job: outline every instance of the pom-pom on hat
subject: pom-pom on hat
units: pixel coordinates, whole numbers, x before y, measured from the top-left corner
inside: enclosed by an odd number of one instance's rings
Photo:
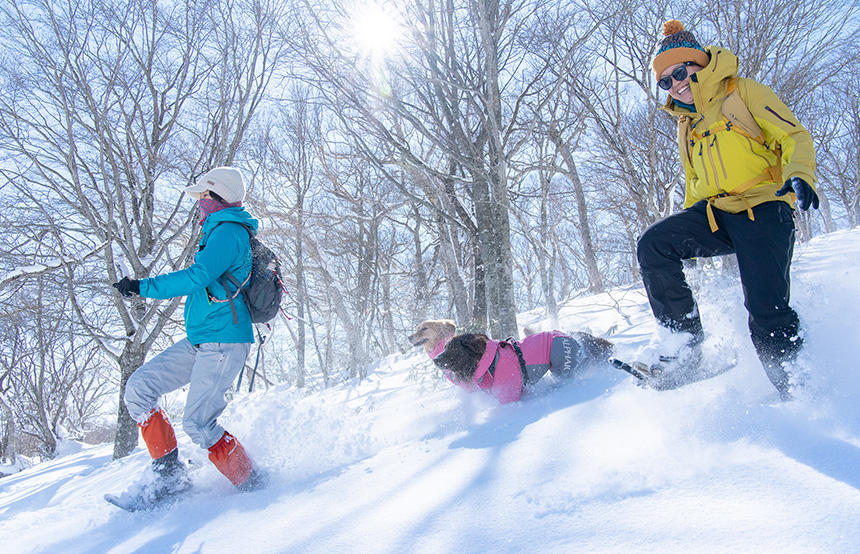
[[[242,173],[237,168],[226,167],[217,167],[209,171],[198,180],[196,184],[185,188],[185,193],[196,199],[200,199],[200,194],[208,190],[214,192],[224,200],[227,204],[231,204],[242,201],[245,195],[245,185]]]
[[[664,23],[663,28],[663,33],[665,37],[661,42],[658,52],[653,61],[652,66],[658,80],[662,73],[669,67],[676,64],[691,61],[703,67],[707,66],[709,62],[709,56],[691,32],[686,30],[681,22],[673,19]]]

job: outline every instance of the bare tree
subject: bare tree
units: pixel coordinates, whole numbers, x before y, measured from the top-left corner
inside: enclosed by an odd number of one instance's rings
[[[845,109],[836,112],[826,103],[817,104],[809,116],[810,130],[816,140],[817,175],[819,179],[817,186],[822,203],[827,202],[822,208],[829,206],[828,195],[840,204],[848,226],[853,228],[860,225],[860,73],[857,62],[840,71],[839,82],[830,82],[821,87],[824,94],[841,99],[845,104]],[[825,221],[825,231],[829,232],[835,228],[829,209],[821,211]],[[860,61],[855,56],[855,62]]]
[[[366,144],[365,153],[382,168],[403,167],[421,194],[401,184],[404,195],[439,213],[439,218],[456,218],[465,230],[474,229],[476,284],[483,274],[489,327],[494,335],[516,334],[513,288],[510,218],[511,160],[521,151],[529,132],[528,116],[537,110],[524,111],[525,107],[541,98],[537,93],[547,66],[532,67],[541,60],[532,56],[524,37],[527,20],[551,3],[526,0],[499,2],[488,0],[449,1],[438,4],[419,1],[404,2],[401,7],[412,25],[408,28],[403,63],[393,60],[380,69],[387,76],[383,88],[374,79],[379,72],[368,71],[369,78],[354,70],[356,58],[339,46],[330,29],[336,28],[346,10],[335,2],[332,12],[316,9],[303,28],[308,32],[295,47],[317,79],[316,86],[337,105],[345,128]],[[449,240],[442,235],[440,244],[444,247]],[[467,206],[461,212],[455,204]],[[456,274],[446,267],[449,277]],[[370,140],[382,146],[375,149]],[[481,298],[475,294],[475,306]]]
[[[41,276],[26,290],[19,291],[10,305],[17,308],[6,315],[3,331],[4,347],[0,357],[0,374],[2,378],[4,412],[11,417],[7,423],[8,434],[3,438],[8,447],[10,442],[14,451],[14,442],[29,437],[30,442],[36,442],[40,455],[49,458],[54,456],[58,438],[64,435],[81,437],[84,429],[98,414],[107,392],[107,381],[90,368],[86,362],[99,357],[98,348],[93,340],[79,333],[78,325],[70,318],[69,301],[53,303],[55,284]]]
[[[788,3],[771,0],[733,0],[704,8],[700,13],[701,23],[698,28],[701,40],[725,46],[740,56],[740,72],[742,76],[754,79],[772,87],[788,106],[803,113],[799,105],[804,97],[809,97],[809,91],[828,82],[833,74],[851,65],[852,54],[842,55],[856,49],[858,34],[857,18],[860,13],[860,6],[841,0],[799,0]]]
[[[12,395],[12,372],[23,355],[20,337],[22,329],[15,326],[15,328],[4,328],[2,337],[5,347],[0,354],[0,415],[0,459],[14,465],[17,458],[18,429]]]
[[[277,118],[266,123],[258,156],[264,161],[257,176],[262,185],[260,193],[266,200],[255,205],[255,211],[265,218],[275,231],[269,234],[286,254],[284,266],[285,278],[290,288],[295,324],[295,385],[303,388],[307,374],[307,332],[315,332],[314,326],[308,326],[311,297],[307,282],[306,235],[313,233],[307,211],[313,208],[307,204],[307,197],[316,185],[318,166],[315,150],[321,140],[322,124],[320,110],[309,102],[307,90],[297,86],[289,89],[289,94],[279,100]]]
[[[193,3],[167,5],[148,0],[119,5],[96,2],[61,5],[45,1],[23,2],[12,0],[2,9],[3,37],[21,63],[3,68],[3,80],[12,93],[0,101],[0,127],[7,138],[4,147],[10,162],[5,174],[28,207],[42,214],[44,223],[27,232],[57,259],[82,258],[84,253],[104,243],[99,262],[104,280],[82,291],[72,287],[76,266],[64,264],[71,307],[87,333],[120,368],[120,399],[129,374],[142,364],[147,352],[170,323],[180,300],[123,302],[118,295],[108,293],[108,284],[125,275],[139,278],[185,266],[196,248],[192,220],[178,192],[208,167],[232,161],[268,82],[278,51],[271,29],[276,22],[270,8],[257,2],[228,2],[211,9],[210,5]],[[115,457],[127,455],[137,443],[137,428],[120,400]],[[124,338],[118,338],[93,321],[92,306],[112,305],[120,319]]]

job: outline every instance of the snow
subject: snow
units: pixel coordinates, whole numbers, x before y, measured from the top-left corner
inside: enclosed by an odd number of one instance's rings
[[[736,355],[738,367],[716,378],[664,393],[637,388],[628,375],[608,366],[592,368],[570,382],[542,381],[535,392],[517,404],[499,405],[486,394],[461,392],[436,374],[421,352],[386,357],[368,379],[312,393],[281,387],[235,398],[221,419],[272,477],[268,489],[239,495],[180,431],[180,454],[191,462],[196,494],[161,512],[127,514],[102,501],[104,492],[119,492],[139,476],[149,459],[142,446],[126,459],[111,461],[112,445],[64,447],[65,455],[0,480],[0,534],[5,552],[416,552],[725,551],[860,552],[860,375],[857,352],[860,341],[860,229],[821,236],[797,248],[793,270],[793,303],[804,321],[806,345],[800,360],[806,383],[793,402],[779,403],[750,345],[738,280],[711,271],[694,277],[711,352]],[[655,329],[641,288],[630,287],[566,303],[558,327],[612,335],[620,358],[643,347]],[[522,314],[520,322],[540,330],[548,326],[538,312]]]

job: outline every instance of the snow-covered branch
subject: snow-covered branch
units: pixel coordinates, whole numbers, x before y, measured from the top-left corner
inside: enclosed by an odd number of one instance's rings
[[[50,263],[46,264],[36,264],[17,268],[0,277],[0,292],[9,285],[18,281],[50,273],[69,265],[79,264],[103,250],[108,243],[105,241],[88,252],[81,257],[61,257]]]

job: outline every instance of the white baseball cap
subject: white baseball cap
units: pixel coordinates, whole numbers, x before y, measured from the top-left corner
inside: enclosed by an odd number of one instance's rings
[[[226,166],[211,169],[198,180],[196,184],[185,188],[185,193],[195,199],[199,199],[201,194],[206,191],[214,192],[226,202],[231,204],[243,200],[245,195],[245,188],[244,179],[241,171],[235,168]]]

